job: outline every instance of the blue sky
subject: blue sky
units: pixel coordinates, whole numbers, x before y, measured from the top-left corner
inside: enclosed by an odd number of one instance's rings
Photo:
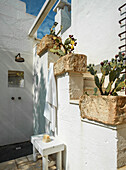
[[[38,30],[37,34],[38,38],[42,38],[42,37],[50,32],[50,28],[51,28],[54,22],[54,18],[56,13],[54,12],[53,11],[53,7],[52,9],[47,16],[43,23]],[[19,0],[25,2],[26,4],[26,13],[28,13],[32,15],[37,16],[45,1],[46,0]],[[71,0],[69,0],[67,1],[71,3]],[[56,4],[58,1],[59,0],[57,0]]]

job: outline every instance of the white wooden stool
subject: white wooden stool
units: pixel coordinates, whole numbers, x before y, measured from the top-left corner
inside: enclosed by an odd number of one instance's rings
[[[33,159],[35,162],[37,157],[36,156],[37,151],[41,154],[43,163],[43,170],[48,170],[48,155],[56,153],[57,157],[56,155],[56,162],[57,170],[62,170],[62,152],[64,149],[64,144],[57,138],[51,136],[51,138],[50,136],[51,141],[47,143],[45,143],[42,141],[43,135],[34,135],[36,136],[31,136],[31,142],[33,145]]]

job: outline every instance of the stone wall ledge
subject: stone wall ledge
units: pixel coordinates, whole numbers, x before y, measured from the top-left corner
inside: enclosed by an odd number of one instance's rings
[[[37,43],[37,55],[41,56],[45,51],[53,47],[54,43],[55,43],[53,39],[53,37],[56,37],[53,35],[45,35],[42,39],[38,45]],[[59,37],[58,38],[61,42],[61,38]]]
[[[81,115],[81,116],[83,119],[85,118],[89,120],[93,120],[94,121],[103,123],[109,125],[118,125],[126,123],[126,96],[96,96],[90,95],[92,96],[82,95],[80,99],[79,104]]]
[[[87,64],[87,56],[82,54],[78,54],[70,53],[72,54],[68,54],[60,58],[58,59],[60,60],[56,60],[58,61],[54,63],[54,72],[55,76],[63,74],[67,72],[85,73],[86,72]]]

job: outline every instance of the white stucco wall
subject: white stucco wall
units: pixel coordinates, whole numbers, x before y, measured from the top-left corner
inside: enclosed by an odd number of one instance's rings
[[[126,134],[124,133],[125,129],[125,125],[117,126],[119,127],[110,126],[95,122],[86,120],[81,120],[79,106],[78,104],[70,104],[69,95],[69,85],[70,81],[69,76],[67,73],[66,75],[58,76],[57,79],[58,102],[57,120],[58,128],[58,137],[64,142],[66,146],[66,150],[64,153],[64,164],[65,170],[93,170],[117,170],[117,167],[124,166],[125,164],[126,155],[124,149],[125,151],[125,144]]]
[[[18,0],[1,0],[0,3],[0,83],[0,132],[1,136],[0,141],[0,146],[14,143],[23,142],[31,139],[29,138],[33,133],[33,120],[32,111],[33,107],[32,102],[32,86],[33,80],[32,76],[33,60],[32,58],[33,54],[33,43],[32,39],[28,38],[27,34],[34,20],[34,17],[30,15],[25,13],[26,11],[25,3]],[[24,71],[25,88],[12,88],[8,87],[8,70]],[[24,63],[15,62],[15,57],[19,52],[24,59],[26,59]],[[15,97],[14,101],[11,100],[11,97]],[[21,100],[18,100],[18,96],[22,98]]]
[[[34,77],[33,90],[33,124],[34,134],[38,134],[45,133],[45,119],[43,115],[44,111],[45,103],[46,93],[48,74],[48,53],[46,53],[41,57],[37,55],[37,46],[34,47],[33,64],[33,68],[34,74],[33,72]]]
[[[52,53],[49,50],[44,52],[41,56],[38,56],[37,53],[37,46],[35,46],[33,51],[33,73],[34,77],[33,90],[33,124],[34,134],[41,134],[47,132],[45,133],[50,133],[49,126],[49,122],[47,122],[44,116],[44,112],[46,99],[47,83],[48,79],[48,70],[50,62],[54,63],[55,62],[58,60],[59,56]]]
[[[118,22],[121,18],[119,13],[118,8],[125,3],[125,0],[104,0],[106,1],[96,0],[89,1],[87,0],[72,0],[71,7],[72,8],[71,15],[71,28],[63,34],[63,39],[67,37],[69,34],[73,34],[75,38],[77,38],[78,45],[75,49],[76,54],[77,53],[81,53],[87,55],[88,63],[91,63],[98,64],[103,60],[107,59],[111,59],[113,57],[119,52],[118,48],[121,44],[118,34],[124,30],[120,28],[120,26]]]
[[[80,114],[79,105],[75,104],[70,104],[69,93],[69,86],[70,80],[68,74],[57,77],[58,103],[57,119],[58,127],[58,135],[61,140],[63,140],[66,145],[66,149],[63,155],[64,166],[66,170],[103,170],[117,170],[117,168],[125,165],[126,156],[125,151],[126,146],[125,143],[126,136],[125,131],[126,127],[124,125],[116,127],[109,126],[94,122],[86,120],[81,120]],[[98,0],[94,0],[90,1],[86,0],[72,0],[72,11],[71,15],[72,23],[71,27],[65,32],[62,35],[63,42],[69,35],[69,34],[73,34],[75,38],[77,38],[78,45],[75,49],[75,53],[79,53],[86,54],[87,56],[88,63],[92,63],[99,64],[103,60],[107,59],[111,59],[119,51],[118,48],[121,43],[120,42],[118,35],[122,30],[121,29],[118,22],[121,18],[118,9],[121,5],[125,3],[125,0],[120,1],[118,0],[113,1],[111,0],[102,1]]]

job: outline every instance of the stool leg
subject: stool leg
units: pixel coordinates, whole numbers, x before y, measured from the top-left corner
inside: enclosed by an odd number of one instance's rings
[[[56,163],[57,167],[57,170],[62,170],[62,152],[58,152],[57,155]]]
[[[48,170],[48,156],[43,156],[42,158],[43,166],[43,170]]]
[[[37,159],[37,154],[36,156],[37,151],[35,147],[34,146],[33,144],[33,161],[36,161]]]

